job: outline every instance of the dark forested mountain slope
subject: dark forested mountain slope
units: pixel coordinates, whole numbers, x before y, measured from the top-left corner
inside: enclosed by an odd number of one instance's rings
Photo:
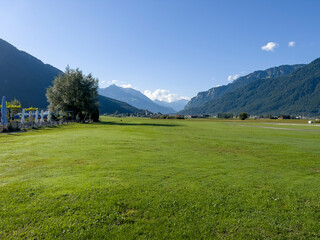
[[[226,94],[236,90],[237,89],[246,85],[259,79],[275,78],[286,75],[290,73],[295,70],[304,66],[303,64],[298,64],[296,65],[284,65],[277,67],[270,68],[266,70],[262,71],[256,71],[245,76],[239,78],[232,82],[227,85],[212,88],[207,91],[199,92],[196,97],[192,98],[189,102],[184,108],[185,110],[198,107],[209,101],[217,99]]]
[[[236,114],[243,112],[247,112],[254,115],[263,114],[273,114],[277,115],[284,114],[295,115],[316,116],[320,116],[320,57],[309,64],[302,67],[285,76],[279,77],[277,78],[259,79],[255,81],[224,95],[218,99],[210,101],[197,108],[189,109],[190,113],[206,113],[215,114],[221,112],[228,112]]]
[[[48,87],[51,86],[55,77],[64,72],[50,65],[45,64],[38,59],[25,52],[19,50],[4,40],[0,39],[0,98],[5,95],[8,101],[12,100],[15,98],[21,102],[23,107],[30,107],[30,106],[42,108],[46,108],[48,104],[45,94]],[[142,112],[142,110],[136,108],[124,102],[109,98],[99,96],[100,106],[100,113],[114,113],[117,111],[120,113],[129,113]]]
[[[25,52],[19,50],[4,40],[0,39],[0,96],[5,95],[9,101],[15,98],[21,101],[21,102],[24,107],[35,106],[42,108],[44,108],[48,105],[45,94],[46,88],[52,84],[54,77],[62,73],[60,70],[50,65],[44,63]]]
[[[139,109],[138,109],[124,102],[119,101],[114,99],[99,95],[98,97],[99,101],[99,110],[100,114],[112,114],[116,112],[121,113],[141,113],[144,111]]]

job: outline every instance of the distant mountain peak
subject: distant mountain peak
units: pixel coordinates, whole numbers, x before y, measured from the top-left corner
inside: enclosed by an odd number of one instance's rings
[[[188,100],[182,99],[180,100],[179,100],[172,102],[168,102],[157,100],[155,100],[153,101],[159,105],[172,108],[176,111],[177,111],[177,112],[182,110],[188,102]]]
[[[173,108],[164,106],[162,106],[154,102],[142,93],[139,91],[132,88],[123,88],[123,87],[113,84],[108,87],[99,89],[99,93],[100,95],[119,100],[127,103],[137,108],[148,110],[152,112],[156,113],[160,112],[164,114],[168,113],[172,113],[176,112]]]
[[[316,58],[318,59],[313,60],[310,64],[314,65],[315,64],[320,64],[320,58]]]

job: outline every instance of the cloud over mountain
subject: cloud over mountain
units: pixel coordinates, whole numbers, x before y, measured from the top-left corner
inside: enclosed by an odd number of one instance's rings
[[[236,75],[229,75],[228,77],[228,81],[231,82],[239,78],[241,76],[238,74],[234,74]]]
[[[153,92],[149,90],[145,90],[144,93],[146,96],[152,100],[156,100],[168,102],[173,102],[178,101],[184,99],[184,100],[188,100],[191,98],[187,97],[181,96],[177,94],[170,93],[170,91],[168,90],[162,89],[158,89]]]
[[[129,84],[123,81],[116,80],[108,81],[102,80],[100,81],[99,82],[99,86],[102,88],[104,88],[114,84],[120,87],[125,88],[131,88],[136,89],[132,86],[133,85],[129,83]]]

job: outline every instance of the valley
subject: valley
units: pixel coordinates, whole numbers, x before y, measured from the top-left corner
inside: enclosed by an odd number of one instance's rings
[[[138,118],[115,118],[101,117],[102,122],[93,124],[74,124],[6,135],[0,134],[1,148],[1,166],[0,239],[19,238],[57,238],[61,239],[80,238],[123,238],[127,239],[146,238],[196,238],[200,236],[207,238],[306,238],[310,239],[319,237],[319,221],[318,200],[320,196],[319,167],[319,132],[243,127],[238,124],[265,126],[268,121],[226,121],[211,119],[169,120],[157,120]],[[280,124],[286,124],[285,128],[312,128],[304,125],[306,121],[296,119],[294,126],[289,126],[290,120],[274,120]]]

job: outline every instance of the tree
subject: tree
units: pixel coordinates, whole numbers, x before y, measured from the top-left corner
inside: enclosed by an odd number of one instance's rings
[[[7,108],[10,109],[11,113],[11,116],[15,116],[17,114],[21,111],[21,102],[19,100],[16,99],[12,100],[12,101],[8,103]]]
[[[244,120],[248,118],[249,116],[247,113],[243,112],[239,114],[239,118],[242,120]]]
[[[73,111],[75,117],[76,117],[82,121],[89,118],[92,118],[93,114],[96,121],[96,115],[98,108],[98,79],[93,78],[91,74],[85,75],[78,69],[74,70],[67,67],[64,74],[59,74],[59,76],[55,78],[53,82],[53,86],[48,88],[46,95],[48,102],[50,103],[49,108],[53,111],[58,111],[64,113],[68,111]]]

